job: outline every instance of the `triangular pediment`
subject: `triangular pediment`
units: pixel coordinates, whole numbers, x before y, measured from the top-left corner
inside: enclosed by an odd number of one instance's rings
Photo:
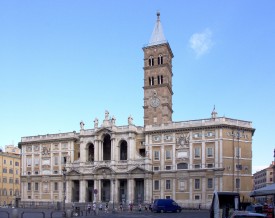
[[[143,174],[149,172],[147,171],[146,170],[139,167],[134,167],[136,168],[131,169],[129,172],[133,174]]]
[[[98,129],[95,133],[98,135],[100,135],[111,134],[112,132],[111,128],[107,127],[102,128]]]

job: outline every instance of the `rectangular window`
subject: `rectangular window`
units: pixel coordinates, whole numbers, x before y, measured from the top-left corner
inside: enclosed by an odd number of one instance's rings
[[[240,164],[236,164],[236,168],[237,172],[238,170],[242,170],[242,165]]]
[[[12,184],[13,184],[13,178],[9,178],[9,183]]]
[[[213,148],[212,147],[208,147],[207,150],[207,157],[210,157],[208,158],[213,157]]]
[[[34,162],[34,163],[36,166],[39,165],[40,159],[39,157],[35,157]]]
[[[166,168],[164,169],[168,170],[172,170],[172,166],[168,165],[164,167]]]
[[[195,189],[200,189],[200,179],[195,179]]]
[[[195,197],[195,200],[200,200],[200,195],[195,195],[194,199]]]
[[[7,178],[4,177],[3,179],[3,183],[7,183]]]
[[[15,180],[15,184],[19,184],[19,179],[17,177]]]
[[[195,164],[195,166],[194,166],[196,169],[201,168],[200,164]]]
[[[10,160],[10,165],[12,165],[12,160]]]
[[[39,184],[37,183],[35,183],[35,191],[38,191],[39,187]]]
[[[238,177],[236,180],[236,188],[239,189],[240,189],[240,179]]]
[[[54,156],[54,165],[58,165],[58,162],[59,156]]]
[[[5,168],[3,168],[3,173],[7,173],[7,169]]]
[[[66,164],[67,160],[67,157],[66,156],[62,156],[62,163],[60,164]]]
[[[171,150],[166,150],[166,160],[171,160]]]
[[[155,180],[154,183],[154,190],[159,190],[159,180]]]
[[[179,189],[180,191],[184,191],[185,187],[185,182],[183,181],[179,181]]]
[[[200,147],[195,147],[195,153],[194,151],[195,157],[196,158],[200,158]]]
[[[159,167],[158,166],[154,166],[153,170],[154,168],[154,171],[159,171]]]
[[[154,160],[159,160],[159,151],[154,151]]]
[[[15,166],[19,166],[19,162],[15,162]]]
[[[165,183],[166,190],[170,190],[171,188],[171,181],[169,180],[167,180],[165,181],[166,185]]]
[[[27,157],[26,161],[27,159],[27,166],[31,166],[32,162],[32,161],[31,157]]]
[[[236,158],[240,158],[241,156],[241,148],[239,147],[235,147],[235,156]]]
[[[208,178],[207,183],[207,187],[210,189],[214,188],[213,187],[213,179],[212,178]]]
[[[207,164],[207,168],[213,168],[213,164]]]
[[[57,191],[58,191],[58,182],[55,182],[54,185],[54,190]]]
[[[31,191],[31,183],[28,183],[28,191]]]
[[[20,174],[19,173],[19,170],[17,168],[16,170],[16,175]]]

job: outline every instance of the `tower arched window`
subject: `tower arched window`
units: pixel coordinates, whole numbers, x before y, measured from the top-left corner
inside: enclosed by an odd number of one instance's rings
[[[151,86],[155,85],[154,84],[154,77],[151,77]]]
[[[158,57],[158,65],[164,64],[163,63],[163,56],[160,54]]]
[[[158,84],[163,84],[163,77],[164,76],[160,75],[156,78],[158,78]]]
[[[149,59],[149,66],[154,66],[154,60],[153,56],[150,56]]]

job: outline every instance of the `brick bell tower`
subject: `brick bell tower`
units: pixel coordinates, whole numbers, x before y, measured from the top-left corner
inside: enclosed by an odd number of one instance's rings
[[[172,61],[173,55],[172,51],[168,42],[165,38],[163,33],[162,26],[160,20],[160,14],[158,11],[157,16],[157,20],[150,40],[148,45],[143,48],[144,54],[144,107],[144,125],[163,124],[172,122],[172,97],[173,93],[172,88]]]

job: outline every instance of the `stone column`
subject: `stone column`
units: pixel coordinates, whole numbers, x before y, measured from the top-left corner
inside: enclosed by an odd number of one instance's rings
[[[98,157],[99,147],[99,142],[100,141],[96,140],[94,142],[94,161],[97,162],[99,158],[98,159],[99,155]]]
[[[189,198],[190,202],[193,202],[193,190],[192,186],[193,182],[192,184],[193,179],[191,177],[189,180]]]
[[[161,147],[160,154],[160,170],[164,170],[165,169],[164,165],[165,159],[165,152],[163,144]]]
[[[72,181],[70,180],[69,179],[66,183],[66,200],[67,204],[68,202],[72,202]],[[62,197],[63,200],[63,194],[62,190],[64,189],[61,189]],[[59,183],[63,185],[63,182]]]
[[[80,197],[79,202],[84,202],[86,201],[86,197],[87,185],[88,185],[86,180],[80,180]]]
[[[114,196],[114,201],[117,205],[118,201],[119,197],[118,199],[118,193],[119,181],[117,178],[115,181],[115,186],[114,193],[115,191]]]
[[[177,188],[176,186],[177,182],[176,184],[177,180],[178,179],[172,179],[172,199],[176,199],[176,188]]]
[[[165,179],[160,179],[160,198],[165,198],[164,195],[164,191],[166,187],[165,186]]]
[[[132,179],[128,179],[127,181],[128,187],[127,185],[128,189],[127,196],[128,202],[133,202],[134,198],[134,180]]]
[[[80,162],[86,162],[87,161],[87,157],[85,156],[87,156],[86,143],[83,141],[81,141],[80,144]]]
[[[101,191],[102,183],[101,185],[102,181],[100,178],[98,181],[97,179],[97,183],[98,187],[97,185],[98,193],[98,201],[101,201],[102,197],[101,195]]]
[[[111,137],[111,164],[114,165],[115,163],[115,150],[116,152],[115,145],[115,139],[113,135]]]

